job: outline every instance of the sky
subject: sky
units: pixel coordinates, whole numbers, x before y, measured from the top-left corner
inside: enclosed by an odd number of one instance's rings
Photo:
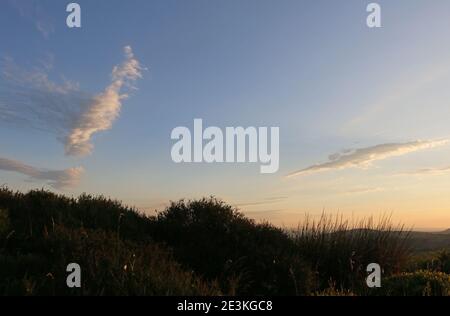
[[[66,24],[68,0],[4,0],[0,6],[0,183],[21,191],[43,188],[71,196],[86,192],[118,199],[149,214],[162,209],[172,200],[197,198],[214,195],[237,207],[249,217],[286,227],[295,226],[305,215],[340,214],[349,218],[389,215],[395,221],[416,229],[438,230],[450,228],[450,88],[450,1],[399,0],[381,1],[382,28],[368,28],[366,22],[368,1],[240,0],[77,1],[81,8],[81,28],[69,28]],[[174,163],[171,158],[171,131],[178,126],[192,127],[195,118],[201,118],[206,126],[280,127],[280,168],[276,174],[260,174],[259,164],[249,163]]]

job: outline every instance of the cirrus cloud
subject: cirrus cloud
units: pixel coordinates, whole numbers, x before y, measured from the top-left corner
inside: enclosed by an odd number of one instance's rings
[[[363,148],[346,150],[342,152],[333,154],[329,156],[329,161],[324,163],[316,164],[289,174],[287,177],[292,177],[323,171],[344,169],[354,167],[364,168],[370,166],[373,162],[393,157],[400,156],[422,150],[429,149],[447,144],[449,141],[447,138],[442,140],[420,140],[404,143],[392,143],[380,144],[375,146]]]
[[[52,1],[32,0],[9,0],[5,2],[10,5],[14,9],[18,12],[21,18],[33,24],[38,32],[46,39],[49,39],[50,36],[55,30],[52,19],[46,12],[48,5],[52,3]]]
[[[142,77],[142,68],[139,61],[135,58],[131,47],[127,45],[124,49],[125,61],[121,64],[113,67],[110,85],[106,87],[104,91],[96,95],[92,95],[81,90],[78,84],[63,78],[62,82],[56,83],[49,78],[48,70],[52,67],[35,68],[31,71],[27,71],[16,65],[11,58],[3,58],[2,69],[0,80],[0,121],[41,130],[53,133],[64,146],[66,155],[75,156],[84,156],[91,153],[93,149],[92,138],[96,133],[110,129],[120,113],[123,100],[129,96],[123,92],[124,88],[134,89],[133,82]]]

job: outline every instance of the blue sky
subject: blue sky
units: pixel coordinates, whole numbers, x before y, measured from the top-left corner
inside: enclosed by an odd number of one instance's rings
[[[77,86],[66,103],[60,103],[52,93],[49,101],[74,109],[73,99],[80,100],[101,94],[112,83],[111,74],[114,66],[124,64],[124,47],[131,47],[143,77],[130,80],[136,88],[122,87],[129,96],[121,102],[120,114],[110,128],[92,135],[92,153],[83,157],[67,156],[61,139],[61,122],[46,131],[0,116],[0,159],[13,170],[0,169],[0,182],[21,190],[44,187],[69,195],[85,192],[108,195],[147,211],[162,207],[169,200],[215,195],[241,208],[250,216],[283,225],[293,225],[307,212],[318,215],[322,210],[360,216],[392,211],[395,219],[417,227],[444,228],[450,226],[450,198],[446,198],[450,175],[448,171],[450,151],[444,140],[450,137],[449,117],[450,41],[450,2],[443,0],[381,1],[383,28],[370,30],[366,25],[366,7],[369,1],[230,0],[226,1],[140,1],[78,1],[82,10],[82,29],[70,29],[65,25],[67,1],[9,1],[0,4],[0,55],[3,71],[8,63],[27,74],[46,74],[46,80],[59,86],[69,82]],[[170,131],[177,126],[192,126],[194,118],[202,118],[207,126],[280,126],[280,171],[271,175],[260,174],[258,164],[174,164],[170,157]],[[52,187],[42,170],[64,170],[81,166],[84,171],[78,182],[63,188]],[[328,162],[330,155],[344,149],[361,149],[331,165],[331,169],[285,178],[288,174]],[[17,97],[10,94],[8,79],[0,77],[0,107],[15,105]],[[12,162],[18,162],[37,169],[24,174],[23,166]],[[31,93],[23,83],[15,93]],[[37,108],[43,104],[38,102],[30,106]]]

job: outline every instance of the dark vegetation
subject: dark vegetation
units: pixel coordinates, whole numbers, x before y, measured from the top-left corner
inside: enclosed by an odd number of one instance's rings
[[[450,290],[449,269],[450,261],[448,252],[441,252],[413,257],[410,234],[392,226],[388,220],[360,222],[355,227],[340,219],[334,219],[324,216],[318,221],[308,220],[292,233],[265,223],[256,223],[232,207],[214,198],[173,203],[157,216],[145,216],[115,201],[101,197],[83,195],[75,199],[57,195],[46,191],[32,191],[26,194],[13,192],[5,188],[0,190],[0,295],[448,295]],[[383,267],[383,288],[371,291],[365,286],[366,266],[374,261]],[[82,268],[82,288],[70,290],[66,285],[66,265],[72,262],[78,263]]]

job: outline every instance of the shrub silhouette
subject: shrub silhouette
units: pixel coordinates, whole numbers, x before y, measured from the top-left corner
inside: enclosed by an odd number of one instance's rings
[[[8,213],[6,210],[0,209],[0,238],[5,238],[8,233],[9,233],[10,225]]]
[[[101,231],[95,231],[83,229],[68,229],[62,226],[56,226],[47,236],[38,242],[33,242],[33,249],[23,249],[19,252],[10,251],[0,257],[0,294],[31,295],[217,295],[221,293],[214,284],[208,284],[189,272],[184,271],[172,258],[171,254],[157,245],[149,243],[144,246],[121,240],[114,234]],[[65,270],[67,263],[77,262],[82,268],[82,286],[79,290],[67,288],[66,281],[67,274]]]
[[[174,202],[164,211],[158,215],[154,226],[153,235],[157,241],[163,242],[174,249],[175,257],[190,268],[211,280],[218,279],[223,288],[228,289],[233,288],[234,294],[242,294],[291,295],[308,293],[313,287],[313,274],[306,263],[297,255],[294,242],[283,231],[268,224],[257,224],[232,207],[214,198],[204,199],[194,201],[184,201]]]
[[[76,199],[59,196],[43,190],[33,191],[26,194],[12,192],[3,188],[0,192],[0,224],[1,228],[0,257],[0,294],[35,295],[63,295],[67,294],[80,295],[209,295],[221,293],[213,283],[208,284],[190,272],[184,271],[178,263],[174,261],[169,250],[159,246],[153,242],[148,234],[152,219],[139,214],[133,210],[122,206],[119,202],[100,197],[83,195]],[[65,268],[71,262],[79,263],[83,270],[83,291],[69,290],[65,283],[67,274]]]
[[[83,195],[77,199],[61,196],[42,190],[31,191],[26,194],[12,192],[6,189],[0,189],[0,208],[8,210],[8,218],[14,233],[2,249],[4,271],[13,271],[14,280],[21,284],[29,282],[27,293],[49,293],[48,288],[35,280],[52,271],[51,262],[59,262],[47,252],[50,235],[63,241],[67,236],[63,233],[90,231],[91,239],[99,235],[98,244],[89,246],[92,250],[100,248],[105,260],[111,261],[115,254],[104,249],[102,244],[128,243],[137,247],[146,247],[157,242],[165,244],[167,249],[172,249],[177,260],[185,270],[193,270],[196,274],[209,280],[211,288],[215,288],[214,281],[219,280],[223,293],[234,294],[307,294],[312,286],[313,274],[306,263],[296,254],[292,240],[281,230],[266,224],[256,224],[225,203],[212,198],[195,201],[174,203],[165,211],[155,217],[147,217],[108,198]],[[93,278],[90,282],[91,293],[107,293],[98,290]],[[104,273],[114,273],[106,266],[97,266]],[[59,253],[70,253],[68,246],[55,252]],[[77,244],[72,244],[73,252],[81,246]],[[24,269],[14,269],[8,262]],[[11,279],[7,277],[7,283],[10,289]],[[25,275],[31,278],[27,282]],[[123,293],[118,290],[113,294]]]
[[[44,231],[57,224],[63,225],[72,228],[77,228],[98,229],[116,233],[120,227],[120,233],[124,238],[142,242],[146,241],[149,237],[147,232],[152,220],[130,208],[123,206],[120,202],[109,199],[102,196],[96,197],[84,194],[77,199],[69,198],[46,191],[42,190],[31,191],[27,194],[15,193],[5,188],[0,189],[0,207],[9,211],[9,219],[15,230],[16,235],[26,236],[30,239],[35,235],[39,236]]]

